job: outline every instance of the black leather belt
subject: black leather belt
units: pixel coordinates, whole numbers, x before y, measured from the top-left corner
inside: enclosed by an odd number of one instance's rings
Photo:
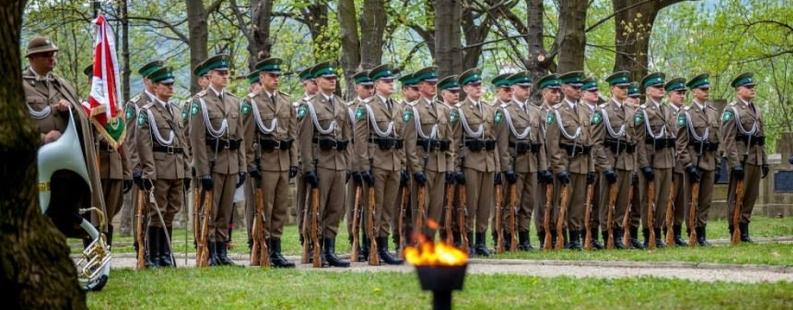
[[[635,144],[630,144],[624,141],[620,140],[619,142],[615,139],[608,139],[608,138],[604,140],[604,145],[608,147],[613,153],[625,152],[631,154],[635,152]]]
[[[695,141],[691,140],[689,144],[690,146],[694,146],[695,150],[699,151],[701,149],[704,151],[717,151],[718,149],[719,143],[717,142],[704,141],[704,142]]]
[[[261,149],[265,151],[271,151],[277,149],[283,150],[287,150],[291,148],[293,141],[292,139],[286,140],[276,140],[272,139],[260,138],[259,141]]]
[[[751,145],[749,146],[753,146],[757,145],[760,146],[764,146],[765,138],[764,136],[751,136]],[[736,140],[739,141],[743,142],[745,145],[749,140],[750,136],[749,135],[745,135],[738,133],[736,136]]]
[[[591,147],[592,146],[573,145],[560,143],[559,145],[561,148],[565,150],[568,155],[569,156],[573,156],[586,155],[590,153]]]
[[[206,141],[207,146],[209,146],[214,150],[216,143],[219,150],[222,149],[236,150],[240,148],[241,142],[241,140],[232,140],[218,139],[220,140],[214,139],[209,139],[209,137]]]
[[[541,145],[539,143],[521,142],[514,142],[510,141],[509,143],[509,147],[511,148],[515,148],[517,155],[523,155],[530,151],[533,153],[538,153]]]
[[[313,143],[318,144],[319,148],[324,151],[333,150],[342,151],[346,150],[349,141],[338,141],[334,139],[326,138],[315,138],[311,139]]]
[[[675,146],[676,139],[672,138],[668,138],[654,139],[649,137],[645,139],[645,144],[652,145],[654,145],[655,150],[658,150],[671,147],[674,148]]]
[[[403,140],[394,138],[377,138],[373,137],[369,139],[369,143],[373,143],[378,145],[381,150],[400,149],[403,147]]]
[[[465,141],[465,145],[470,151],[474,152],[478,152],[484,150],[490,151],[495,149],[495,140],[481,140],[478,139],[474,140],[469,140]]]
[[[417,139],[417,145],[423,148],[425,152],[440,151],[448,151],[450,147],[450,140],[422,139]]]
[[[179,147],[163,146],[158,144],[154,144],[156,145],[153,145],[153,152],[158,152],[172,154],[181,154],[184,152],[183,148]]]

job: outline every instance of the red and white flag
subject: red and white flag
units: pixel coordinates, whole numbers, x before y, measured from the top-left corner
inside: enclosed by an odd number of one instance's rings
[[[119,68],[117,59],[113,32],[104,15],[99,15],[93,22],[95,31],[95,39],[93,55],[93,75],[88,103],[89,107],[85,107],[93,123],[101,135],[103,135],[107,143],[116,149],[123,143],[126,131],[123,112],[119,86]]]

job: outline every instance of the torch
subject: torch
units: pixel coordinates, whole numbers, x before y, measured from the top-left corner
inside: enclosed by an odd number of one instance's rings
[[[405,258],[410,264],[415,266],[422,290],[433,292],[433,309],[437,310],[444,309],[451,309],[452,305],[452,291],[458,291],[463,289],[467,267],[468,255],[463,251],[453,246],[442,241],[438,243],[429,240],[419,233],[416,237],[418,241],[417,247],[409,246],[404,249]],[[428,227],[433,224],[432,220],[429,220]]]

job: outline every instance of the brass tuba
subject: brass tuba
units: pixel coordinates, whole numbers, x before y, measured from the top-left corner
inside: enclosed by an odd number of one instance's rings
[[[39,202],[42,213],[46,213],[50,205],[51,192],[50,183],[52,176],[59,171],[70,171],[79,175],[88,187],[88,191],[92,191],[91,184],[85,159],[76,127],[74,117],[70,107],[68,124],[66,129],[59,139],[41,147],[38,151],[38,180]],[[78,280],[84,290],[100,291],[108,280],[110,268],[111,252],[104,235],[86,219],[81,218],[80,226],[92,240],[88,246],[82,251],[82,257],[76,262],[78,273]],[[105,214],[96,207],[74,210],[80,213],[97,212],[102,227],[104,226]],[[65,219],[52,219],[56,221]]]

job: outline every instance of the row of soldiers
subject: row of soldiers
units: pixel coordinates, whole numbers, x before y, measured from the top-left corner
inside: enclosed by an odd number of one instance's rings
[[[346,268],[350,263],[335,254],[335,241],[341,220],[346,214],[349,233],[362,228],[363,238],[356,259],[401,264],[401,260],[387,249],[390,235],[399,246],[414,235],[450,240],[473,255],[491,255],[486,242],[488,226],[498,244],[530,251],[529,228],[533,217],[541,245],[563,242],[567,248],[600,247],[599,236],[618,248],[644,248],[652,244],[664,245],[661,227],[671,231],[676,244],[682,245],[682,221],[689,216],[688,233],[695,232],[699,245],[708,245],[705,228],[719,159],[724,157],[730,168],[729,204],[732,211],[736,197],[743,197],[740,223],[741,239],[749,241],[748,225],[761,178],[768,174],[761,113],[754,103],[754,77],[744,73],[733,80],[737,98],[719,114],[709,101],[709,75],[699,75],[688,81],[653,73],[633,84],[628,72],[616,72],[605,79],[612,98],[602,99],[597,81],[579,72],[549,74],[534,81],[526,71],[493,77],[496,101],[484,102],[481,70],[475,69],[439,79],[433,66],[399,77],[402,101],[395,100],[397,75],[393,67],[385,64],[354,75],[356,98],[348,103],[337,97],[337,69],[325,61],[299,73],[306,94],[295,102],[278,89],[282,60],[273,57],[260,61],[249,76],[252,92],[241,99],[226,90],[229,80],[229,55],[215,55],[193,69],[202,90],[181,107],[172,101],[174,77],[172,69],[159,60],[140,68],[145,90],[126,104],[127,137],[116,161],[124,165],[111,178],[119,189],[104,192],[119,197],[134,184],[152,196],[147,232],[147,265],[173,266],[169,242],[173,218],[185,202],[188,188],[214,194],[207,226],[210,265],[233,265],[227,253],[235,192],[247,191],[247,222],[261,216],[266,228],[265,239],[273,266],[294,267],[281,253],[281,239],[287,216],[290,179],[297,178],[296,204],[302,243],[316,236],[321,240],[311,251],[320,252],[322,264]],[[35,93],[27,92],[32,116],[38,101],[54,103],[45,93],[40,101]],[[30,54],[32,87],[43,73],[33,66],[36,53]],[[360,189],[374,204],[364,210],[355,194]],[[263,192],[263,211],[257,211],[252,193]],[[304,223],[313,216],[320,225],[311,233]],[[696,202],[686,198],[696,185],[700,194]],[[46,129],[41,129],[43,141],[55,139]],[[736,195],[739,179],[746,186],[743,195]],[[319,203],[317,211],[311,211],[309,196]],[[693,92],[693,101],[685,106],[686,92]],[[584,234],[593,238],[589,245],[582,241]],[[628,245],[619,237],[627,231]],[[667,221],[667,212],[673,212],[672,222]],[[637,235],[641,226],[645,242]],[[696,204],[695,213],[685,210]]]

